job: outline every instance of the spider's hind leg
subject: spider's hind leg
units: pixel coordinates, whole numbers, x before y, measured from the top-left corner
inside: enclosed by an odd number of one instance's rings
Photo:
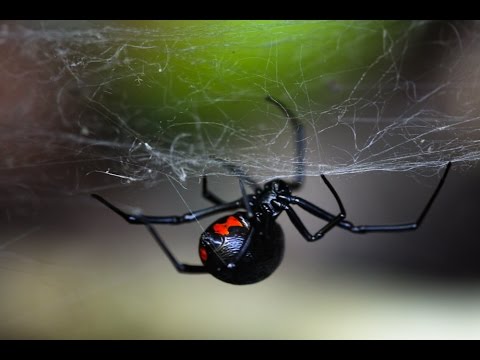
[[[162,249],[171,262],[178,272],[183,273],[208,273],[204,266],[200,265],[192,265],[181,263],[177,260],[156,231],[151,224],[146,221],[144,223],[150,233],[157,243]],[[144,219],[141,216],[140,219]]]

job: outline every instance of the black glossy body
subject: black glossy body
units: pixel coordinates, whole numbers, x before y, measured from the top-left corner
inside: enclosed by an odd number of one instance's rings
[[[209,226],[201,236],[199,246],[200,258],[207,271],[218,279],[228,283],[239,285],[250,284],[263,280],[272,274],[281,263],[284,252],[284,237],[282,229],[276,222],[272,221],[265,223],[257,223],[253,226],[246,212],[239,212],[221,218]],[[226,224],[232,217],[239,220],[242,226],[230,226],[227,234],[220,234],[213,229],[219,224]]]
[[[289,183],[282,180],[274,180],[267,183],[261,188],[239,168],[229,163],[222,164],[239,178],[242,197],[236,201],[225,202],[207,189],[207,178],[203,176],[202,191],[203,197],[213,203],[213,206],[177,216],[153,216],[130,214],[124,212],[98,195],[91,195],[132,224],[145,225],[152,236],[178,271],[184,273],[209,273],[221,281],[239,285],[256,283],[270,276],[280,264],[284,253],[284,235],[276,220],[281,213],[285,212],[292,223],[306,241],[317,241],[336,226],[352,233],[413,231],[419,228],[440,191],[452,164],[448,163],[439,183],[422,211],[415,221],[402,224],[372,225],[355,225],[346,219],[346,212],[339,196],[331,184],[323,174],[321,178],[336,200],[339,210],[336,215],[325,210],[302,198],[292,195],[291,191],[300,188],[304,181],[305,153],[305,137],[303,125],[283,104],[268,96],[267,100],[282,110],[291,123],[295,133],[296,153],[294,160],[296,175],[293,181]],[[230,215],[219,218],[204,231],[200,238],[199,253],[203,265],[190,265],[179,262],[168,248],[151,224],[165,224],[176,225],[199,220],[205,217],[230,211]],[[316,217],[323,220],[327,223],[313,234],[307,229],[293,207],[297,206]],[[254,189],[254,194],[246,194],[245,182]]]

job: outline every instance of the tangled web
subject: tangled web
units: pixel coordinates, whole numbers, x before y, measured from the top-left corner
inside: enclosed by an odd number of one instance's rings
[[[381,45],[366,64],[344,61],[334,69],[324,64],[335,62],[335,51],[330,55],[319,54],[307,63],[302,60],[302,37],[298,35],[284,36],[283,41],[298,44],[298,59],[287,74],[282,73],[280,44],[270,40],[259,45],[269,48],[264,59],[265,68],[251,74],[220,57],[216,64],[217,70],[205,75],[203,54],[213,54],[220,46],[235,49],[244,43],[242,31],[230,36],[228,44],[214,40],[223,37],[222,29],[211,23],[171,24],[167,32],[161,27],[115,22],[52,22],[4,23],[0,29],[0,70],[2,99],[0,105],[2,128],[2,182],[12,182],[25,171],[36,171],[35,181],[51,188],[65,187],[65,174],[52,169],[67,165],[72,180],[66,188],[70,191],[89,191],[91,177],[103,177],[114,183],[160,181],[166,177],[182,182],[189,178],[204,175],[231,175],[219,159],[237,165],[259,181],[294,176],[294,139],[288,121],[278,109],[265,101],[266,94],[278,98],[299,116],[306,130],[306,175],[363,173],[373,171],[413,171],[424,174],[437,172],[448,160],[469,165],[480,159],[479,72],[477,57],[480,31],[478,22],[407,22],[403,34],[393,36],[388,25],[374,34]],[[358,41],[372,33],[369,22],[355,23],[343,22],[333,39],[339,52],[357,45]],[[276,30],[297,26],[303,22],[284,22],[276,25]],[[253,22],[242,26],[255,30],[260,24]],[[354,27],[357,36],[343,36]],[[313,43],[321,41],[320,35],[311,35]],[[238,82],[227,83],[231,72]],[[247,60],[243,52],[237,61]]]

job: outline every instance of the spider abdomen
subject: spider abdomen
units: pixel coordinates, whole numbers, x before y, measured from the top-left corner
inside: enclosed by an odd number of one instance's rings
[[[268,227],[264,224],[252,223],[245,212],[240,212],[221,218],[209,226],[201,236],[199,250],[200,257],[207,270],[215,277],[225,282],[239,285],[255,283],[264,279],[273,273],[282,261],[284,250],[284,237],[283,232],[279,225],[273,221],[268,222]]]

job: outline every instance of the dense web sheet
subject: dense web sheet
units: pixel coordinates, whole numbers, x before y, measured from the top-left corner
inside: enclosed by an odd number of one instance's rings
[[[173,61],[201,65],[202,58],[192,58],[218,46],[212,39],[219,35],[215,26],[198,25],[195,32],[208,40],[193,46],[191,32],[185,34],[180,26],[167,33],[159,29],[138,27],[114,22],[37,22],[20,24],[3,24],[0,33],[0,45],[3,55],[0,70],[5,91],[16,92],[18,82],[26,83],[19,93],[20,101],[1,105],[1,115],[5,128],[0,135],[5,148],[1,162],[5,171],[31,168],[44,169],[44,186],[56,186],[58,181],[48,170],[49,165],[68,164],[76,169],[71,175],[78,184],[68,191],[90,191],[82,183],[92,175],[112,176],[116,182],[162,181],[166,176],[179,182],[206,174],[231,175],[218,159],[235,164],[260,181],[294,176],[292,135],[288,122],[276,108],[264,100],[267,93],[277,97],[295,111],[306,126],[306,175],[363,173],[373,171],[414,171],[418,173],[435,173],[448,161],[470,163],[480,159],[480,142],[477,92],[478,72],[475,49],[478,44],[478,23],[444,23],[433,28],[438,34],[412,39],[412,34],[433,25],[428,22],[411,22],[402,36],[391,37],[386,27],[380,34],[384,48],[363,68],[347,68],[335,73],[314,72],[307,77],[301,60],[293,71],[297,77],[293,85],[284,83],[280,75],[272,76],[269,68],[263,75],[251,79],[251,89],[233,86],[214,90],[195,81],[195,68],[188,74],[178,73]],[[277,67],[276,43],[269,43],[268,67]],[[190,92],[177,97],[172,84],[179,79]],[[157,89],[154,101],[141,103],[142,97],[152,88]],[[356,24],[359,37],[371,30]],[[349,47],[344,41],[340,33],[337,41],[339,47]],[[341,79],[350,71],[355,74],[350,82]],[[232,103],[242,105],[241,111],[227,106]],[[318,67],[327,59],[318,55]],[[234,36],[230,48],[236,46]]]

